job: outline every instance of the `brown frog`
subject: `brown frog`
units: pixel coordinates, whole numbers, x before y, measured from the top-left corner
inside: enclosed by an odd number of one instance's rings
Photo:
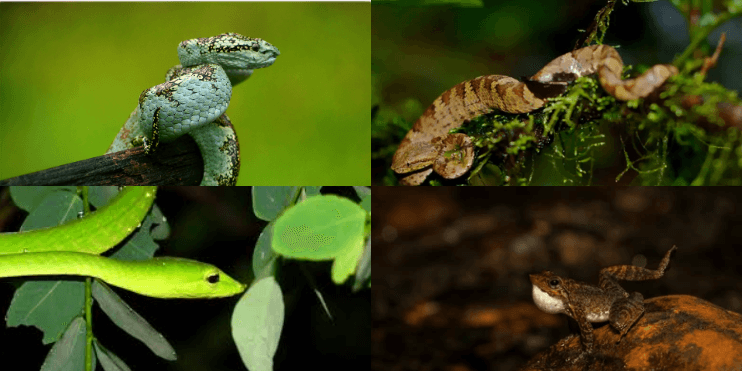
[[[549,271],[530,275],[530,279],[533,285],[532,296],[537,307],[547,313],[563,313],[574,319],[579,325],[583,349],[589,353],[593,351],[593,328],[590,322],[607,322],[620,333],[619,342],[637,320],[644,314],[643,296],[637,292],[630,294],[617,284],[617,280],[638,281],[656,279],[662,277],[668,265],[671,255],[678,247],[673,246],[665,255],[656,271],[635,266],[627,265],[614,266],[605,268],[600,271],[599,286],[592,285],[566,278],[560,277]]]

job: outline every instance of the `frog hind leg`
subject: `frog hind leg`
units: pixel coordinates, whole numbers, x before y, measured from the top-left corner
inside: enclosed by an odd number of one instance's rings
[[[643,297],[641,293],[635,292],[629,296],[615,301],[611,306],[609,314],[609,322],[613,328],[619,331],[620,336],[617,342],[619,342],[632,326],[641,317],[644,312]]]
[[[677,246],[673,246],[665,255],[659,265],[658,270],[652,270],[640,267],[629,265],[621,265],[604,268],[600,271],[599,286],[605,290],[618,290],[618,292],[624,292],[617,283],[618,280],[631,281],[636,281],[653,280],[658,279],[663,276],[669,264],[673,252],[677,250]]]

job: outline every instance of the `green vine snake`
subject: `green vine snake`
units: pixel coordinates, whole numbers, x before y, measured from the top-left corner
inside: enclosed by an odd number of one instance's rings
[[[95,277],[115,286],[143,295],[160,298],[215,298],[233,296],[244,291],[246,287],[212,265],[186,259],[170,257],[161,257],[140,261],[125,261],[108,258],[97,255],[112,248],[134,231],[147,214],[154,200],[156,187],[127,187],[106,205],[87,216],[53,227],[23,232],[0,234],[0,277],[67,275]]]
[[[278,49],[263,39],[246,37],[235,33],[226,33],[212,37],[187,40],[180,43],[177,50],[181,65],[174,66],[167,72],[165,82],[141,92],[137,106],[118,134],[106,153],[117,152],[143,145],[146,153],[154,153],[160,141],[171,142],[185,134],[189,134],[198,146],[204,161],[204,174],[200,185],[235,185],[239,171],[239,145],[235,131],[225,112],[229,104],[233,86],[249,78],[255,69],[271,66],[280,53]]]

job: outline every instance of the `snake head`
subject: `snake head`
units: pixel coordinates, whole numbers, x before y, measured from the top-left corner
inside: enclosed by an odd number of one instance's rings
[[[246,79],[251,75],[253,69],[269,67],[280,53],[278,49],[263,39],[246,37],[236,33],[226,33],[212,37],[191,39],[181,42],[178,48],[178,54],[181,64],[185,67],[208,63],[217,63],[227,72],[233,86]]]

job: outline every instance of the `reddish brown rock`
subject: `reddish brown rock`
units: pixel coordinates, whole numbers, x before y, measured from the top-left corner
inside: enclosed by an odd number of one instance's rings
[[[704,300],[692,296],[675,295],[652,298],[644,301],[645,313],[619,343],[619,333],[606,324],[595,330],[595,347],[592,354],[583,353],[578,334],[571,335],[539,354],[519,370],[652,370],[656,371],[711,370],[742,370],[742,315],[719,307]]]

